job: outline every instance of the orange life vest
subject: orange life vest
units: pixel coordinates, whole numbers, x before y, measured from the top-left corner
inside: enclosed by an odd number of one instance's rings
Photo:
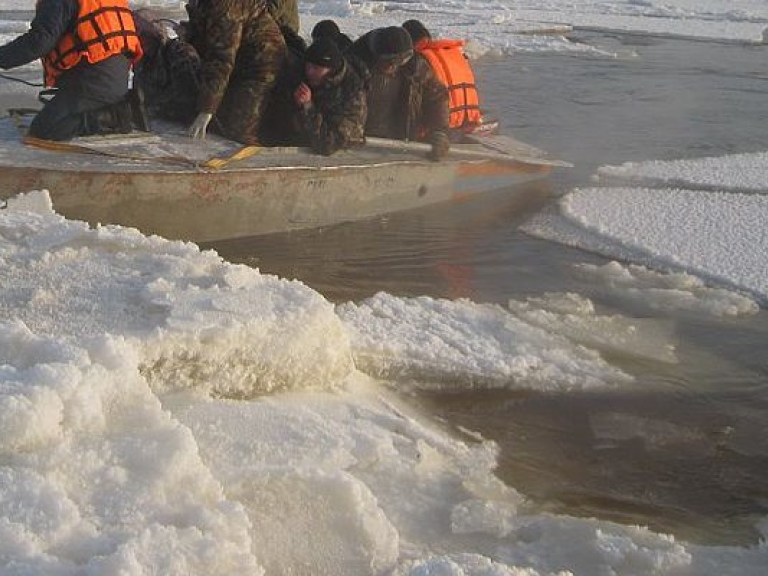
[[[415,49],[426,58],[439,80],[448,88],[450,109],[449,126],[453,128],[469,128],[478,125],[481,121],[478,93],[476,87],[474,75],[467,59],[463,52],[464,40],[423,40],[417,43]]]
[[[79,9],[74,28],[65,33],[59,40],[55,48],[43,57],[43,64],[46,86],[53,87],[61,73],[75,66],[84,58],[90,63],[97,63],[115,55],[123,53],[135,63],[140,59],[143,53],[132,12],[128,7],[127,0],[78,0]]]

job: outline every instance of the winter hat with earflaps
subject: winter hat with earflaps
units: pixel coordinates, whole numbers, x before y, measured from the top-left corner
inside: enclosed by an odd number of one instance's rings
[[[321,20],[312,28],[311,35],[312,39],[316,40],[323,37],[337,38],[341,33],[339,26],[332,20]]]
[[[431,40],[431,35],[422,22],[418,20],[412,19],[403,23],[402,27],[407,31],[411,38],[414,45],[417,45],[420,41]]]
[[[413,56],[413,44],[410,36],[406,30],[399,26],[391,26],[389,27],[376,29],[371,32],[368,38],[368,47],[376,59],[376,63],[390,63],[401,65],[407,62]]]
[[[318,66],[329,68],[334,71],[338,70],[343,64],[343,57],[337,45],[331,38],[325,37],[321,37],[310,45],[305,54],[305,62],[309,62]]]

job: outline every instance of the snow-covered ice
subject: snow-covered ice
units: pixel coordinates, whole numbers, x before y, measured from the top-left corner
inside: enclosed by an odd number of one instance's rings
[[[664,324],[617,317],[574,294],[548,294],[502,306],[381,294],[365,301],[335,306],[306,286],[230,264],[192,244],[167,241],[118,227],[91,228],[55,214],[45,193],[32,193],[9,202],[0,215],[0,571],[10,575],[270,574],[523,575],[761,575],[768,569],[768,519],[757,524],[763,542],[750,548],[694,545],[635,526],[542,513],[494,475],[499,451],[492,441],[446,430],[400,400],[380,378],[397,377],[425,387],[470,381],[475,386],[570,390],[634,385],[632,379],[605,359],[603,351],[674,363],[674,340]],[[574,190],[552,211],[529,222],[527,231],[633,262],[579,267],[576,273],[597,278],[616,296],[659,309],[734,316],[754,314],[768,296],[768,207],[764,193],[765,153],[675,162],[648,162],[601,168],[597,176],[611,186]],[[761,0],[698,0],[357,2],[327,0],[301,3],[303,34],[318,20],[333,16],[350,35],[417,16],[439,35],[468,37],[473,53],[507,54],[520,50],[594,50],[562,36],[573,27],[612,29],[723,41],[760,42],[768,22],[768,3]],[[670,431],[659,423],[623,421],[627,429],[657,443]],[[21,21],[0,21],[0,36],[7,41],[25,28]],[[33,8],[33,0],[0,0],[0,10]],[[591,423],[606,436],[622,433],[614,421]],[[179,7],[178,2],[150,0],[152,7]]]

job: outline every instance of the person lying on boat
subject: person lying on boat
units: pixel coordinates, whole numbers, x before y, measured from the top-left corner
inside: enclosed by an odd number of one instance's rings
[[[450,114],[449,119],[449,128],[464,133],[473,132],[482,122],[479,100],[474,74],[468,59],[463,51],[465,41],[445,39],[435,40],[422,22],[414,19],[405,22],[401,25],[410,35],[416,52],[426,58],[437,78],[448,88]]]
[[[346,52],[353,43],[353,42],[349,36],[341,32],[340,28],[335,21],[329,19],[318,21],[311,31],[312,42],[315,42],[321,38],[329,38],[334,41],[342,52]]]
[[[151,117],[156,117],[188,125],[196,118],[201,65],[200,57],[192,45],[178,38],[170,38],[164,26],[153,18],[149,10],[137,10],[134,16],[144,55],[134,71],[134,84],[140,87],[144,94],[147,111]]]
[[[148,122],[137,91],[129,92],[129,73],[131,66],[141,59],[142,51],[132,14],[125,0],[38,0],[30,30],[0,48],[0,67],[4,69],[14,68],[42,58],[45,86],[56,89],[53,97],[44,103],[43,109],[35,116],[29,129],[29,135],[37,138],[61,141],[81,135],[130,132],[134,126],[148,131]]]
[[[406,30],[398,25],[372,30],[356,40],[350,48],[350,52],[365,61],[371,74],[367,95],[368,115],[365,130],[366,135],[401,140],[421,140],[431,143],[431,159],[438,160],[446,155],[450,148],[448,133],[448,120],[449,114],[447,89],[437,78],[424,57],[414,53],[412,41]]]
[[[286,44],[278,26],[267,10],[263,0],[190,0],[186,6],[190,19],[185,28],[186,40],[195,48],[201,59],[200,85],[197,102],[197,114],[189,129],[190,136],[200,139],[205,138],[207,129],[214,117],[213,128],[225,137],[247,144],[256,144],[257,131],[267,99],[286,55]]]
[[[364,64],[354,57],[344,57],[335,42],[328,38],[322,38],[311,44],[303,58],[294,60],[279,80],[262,126],[261,141],[269,145],[307,146],[317,153],[329,156],[339,150],[364,144],[364,133],[367,111],[365,90],[368,72]]]

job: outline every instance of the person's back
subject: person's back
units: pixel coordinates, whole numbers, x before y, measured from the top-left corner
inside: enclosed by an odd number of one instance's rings
[[[448,89],[450,110],[449,123],[450,128],[470,132],[482,122],[479,100],[474,74],[463,50],[465,41],[447,39],[435,40],[419,20],[408,20],[403,25],[411,37],[415,50],[427,60],[436,76]]]
[[[200,92],[198,99],[198,118],[189,131],[197,137],[204,137],[206,127],[212,115],[216,114],[216,127],[226,136],[245,143],[253,142],[267,97],[274,83],[285,56],[286,45],[278,26],[268,12],[264,0],[199,0],[187,4],[190,19],[188,29],[190,43],[195,47],[201,58]]]
[[[298,35],[300,31],[300,19],[297,0],[267,0],[267,8],[270,14],[281,29],[286,28]]]

